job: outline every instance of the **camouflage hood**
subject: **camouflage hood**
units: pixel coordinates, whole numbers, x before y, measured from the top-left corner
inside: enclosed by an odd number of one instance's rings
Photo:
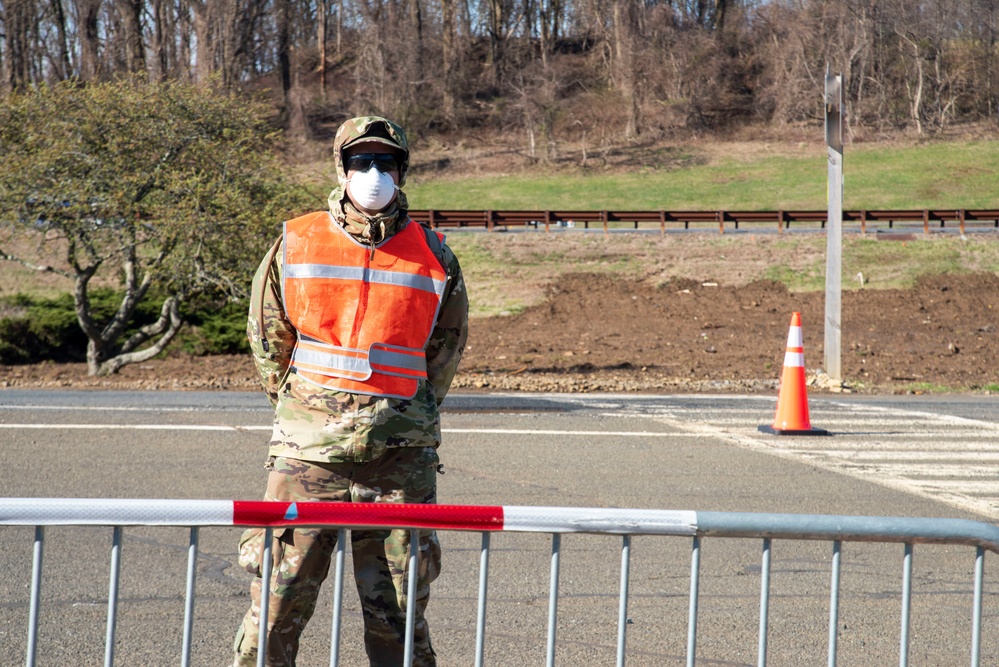
[[[397,197],[388,208],[374,216],[367,216],[355,209],[346,194],[346,171],[344,166],[343,153],[345,148],[360,140],[380,142],[403,154],[400,166],[399,189],[405,185],[409,164],[409,154],[408,141],[404,131],[400,126],[382,117],[374,116],[361,116],[346,121],[338,128],[333,145],[333,151],[338,183],[327,200],[333,217],[351,233],[377,242],[395,232],[399,224],[407,219],[408,202],[401,188],[397,193]]]

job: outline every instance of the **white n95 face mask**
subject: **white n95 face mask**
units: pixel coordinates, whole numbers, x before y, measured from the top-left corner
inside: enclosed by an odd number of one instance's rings
[[[350,195],[355,204],[365,209],[373,211],[379,211],[386,207],[394,198],[397,187],[391,176],[380,171],[372,164],[367,171],[355,173],[349,181],[350,185]]]

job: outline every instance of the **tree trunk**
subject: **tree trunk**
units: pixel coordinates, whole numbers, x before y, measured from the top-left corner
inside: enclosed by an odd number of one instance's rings
[[[142,11],[143,7],[143,0],[114,0],[121,15],[124,30],[126,61],[129,72],[146,74],[146,62],[143,41]]]
[[[287,107],[289,100],[289,93],[292,87],[291,74],[290,43],[290,26],[291,0],[276,0],[277,44],[277,56],[284,103]]]
[[[486,66],[489,74],[489,82],[495,86],[499,80],[499,68],[501,57],[501,46],[504,34],[505,24],[505,8],[503,0],[490,0],[488,5],[489,49]]]
[[[631,0],[615,0],[613,7],[614,63],[614,71],[617,87],[621,94],[624,102],[626,115],[625,136],[629,138],[636,137],[640,132],[639,110],[636,89],[636,74],[634,64],[631,13],[628,4]]]
[[[327,6],[328,0],[317,0],[317,44],[319,59],[318,69],[319,77],[321,99],[325,102],[327,98],[326,81],[327,59]]]
[[[215,69],[212,45],[214,17],[212,6],[213,0],[189,0],[189,6],[194,16],[194,30],[197,42],[196,46],[194,80],[198,83],[204,83],[208,81]]]
[[[7,84],[12,91],[21,88],[30,83],[29,43],[30,45],[29,32],[30,22],[28,14],[29,5],[28,0],[16,0],[5,4],[5,39],[7,47]]]
[[[456,104],[454,87],[455,61],[454,6],[454,0],[441,0],[442,24],[442,67],[443,75],[442,98],[442,112],[447,123],[453,125],[456,118]]]
[[[54,12],[59,42],[59,57],[60,79],[66,79],[73,75],[73,67],[70,54],[66,15],[62,0],[52,0],[52,4]]]
[[[79,75],[82,82],[93,81],[99,77],[101,71],[100,54],[100,39],[98,21],[98,17],[100,6],[100,0],[76,0],[77,12],[80,24],[78,29],[80,45],[80,58]]]

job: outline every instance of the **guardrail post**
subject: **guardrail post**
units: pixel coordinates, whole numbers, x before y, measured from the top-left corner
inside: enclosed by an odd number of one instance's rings
[[[961,236],[965,236],[965,209],[961,209],[959,212],[959,227]]]
[[[784,218],[785,218],[783,210],[779,210],[777,213],[778,230],[781,235],[784,230]]]
[[[600,214],[601,219],[605,236],[609,235],[608,222],[608,213],[606,210],[602,210]]]
[[[435,213],[433,209],[429,209],[428,212],[428,220],[431,228],[436,229],[437,227],[435,219]]]
[[[861,234],[866,235],[867,211],[866,209],[861,210]]]
[[[923,209],[923,222],[924,234],[930,234],[929,227],[929,209]]]
[[[719,233],[722,234],[724,233],[724,213],[721,211],[716,211],[715,214],[716,222],[718,222],[719,228]]]
[[[666,214],[665,210],[660,210],[659,212],[660,224],[660,228],[661,236],[665,236],[665,228]]]
[[[545,209],[544,214],[544,219],[545,231],[547,234],[550,230],[550,224],[551,212]]]
[[[487,231],[493,231],[494,222],[493,221],[493,210],[486,210],[486,225]]]

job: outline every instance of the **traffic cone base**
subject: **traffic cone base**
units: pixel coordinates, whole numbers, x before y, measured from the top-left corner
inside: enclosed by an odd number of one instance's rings
[[[831,435],[827,430],[813,427],[807,430],[785,429],[778,429],[771,426],[761,425],[757,427],[760,432],[768,433],[774,435]]]
[[[804,364],[803,339],[799,312],[793,312],[791,320],[775,417],[772,426],[758,426],[759,431],[776,435],[829,435],[828,431],[810,426]]]

